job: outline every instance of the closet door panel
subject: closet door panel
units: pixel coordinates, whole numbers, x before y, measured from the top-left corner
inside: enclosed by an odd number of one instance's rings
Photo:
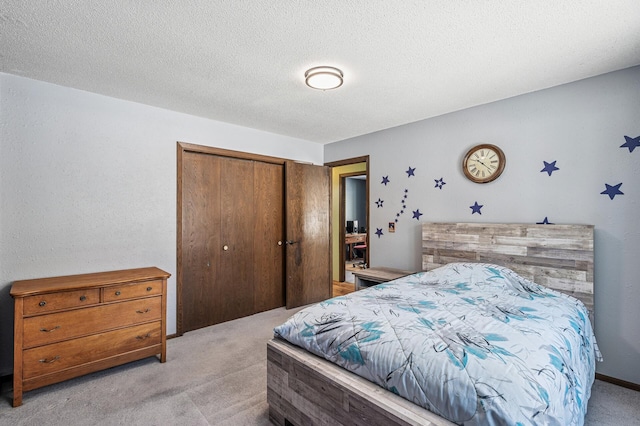
[[[253,262],[253,233],[254,211],[253,187],[254,181],[253,174],[254,166],[253,161],[230,158],[223,158],[221,165],[220,190],[221,196],[220,201],[221,217],[219,233],[220,237],[220,264],[217,276],[217,291],[220,300],[215,305],[222,310],[222,322],[253,314]]]
[[[259,162],[254,162],[254,194],[255,218],[253,231],[254,241],[254,301],[255,311],[259,312],[284,306],[285,301],[284,278],[284,199],[284,165]]]
[[[218,264],[220,244],[220,158],[215,156],[186,152],[183,155],[182,224],[182,256],[183,278],[181,303],[184,308],[182,318],[184,331],[198,329],[221,321],[221,312],[211,308],[212,303],[219,295],[215,288],[216,272],[219,268]]]

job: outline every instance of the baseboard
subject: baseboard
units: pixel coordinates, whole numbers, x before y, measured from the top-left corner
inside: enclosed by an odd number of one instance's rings
[[[597,372],[595,376],[596,379],[611,383],[616,385],[634,390],[640,392],[640,384],[633,383],[601,374]]]

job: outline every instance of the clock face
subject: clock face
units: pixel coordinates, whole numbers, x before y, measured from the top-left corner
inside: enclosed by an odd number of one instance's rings
[[[493,181],[503,172],[505,164],[505,156],[501,149],[494,145],[486,144],[482,144],[471,148],[467,153],[463,161],[463,170],[467,178],[476,183],[485,183]]]

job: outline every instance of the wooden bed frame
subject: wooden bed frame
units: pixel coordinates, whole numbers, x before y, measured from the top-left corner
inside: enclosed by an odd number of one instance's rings
[[[593,255],[594,227],[590,225],[545,225],[458,223],[424,223],[422,227],[422,270],[428,270],[453,262],[474,262],[491,263],[507,267],[539,284],[567,293],[581,300],[589,309],[593,322]],[[358,376],[283,340],[273,339],[267,344],[267,396],[270,418],[273,424],[302,426],[313,425],[451,425],[454,424]]]

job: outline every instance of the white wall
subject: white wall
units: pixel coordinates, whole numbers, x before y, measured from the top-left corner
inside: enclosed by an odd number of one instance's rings
[[[597,369],[602,374],[640,384],[640,188],[640,148],[630,151],[619,146],[625,143],[624,136],[640,137],[640,66],[394,128],[324,146],[326,162],[370,154],[371,265],[419,269],[421,265],[420,224],[412,213],[419,209],[420,221],[537,223],[547,217],[551,223],[595,224],[595,301],[596,335],[605,360]],[[463,156],[470,147],[480,143],[492,143],[501,147],[507,156],[505,173],[494,183],[479,185],[466,180],[460,166]],[[405,188],[407,210],[400,214],[394,235],[387,232],[388,224],[400,212]],[[618,185],[624,194],[612,199],[599,193],[605,190],[605,184]],[[557,161],[558,170],[549,175],[543,171],[543,161]],[[473,214],[470,208],[476,201],[483,206],[481,215]],[[446,183],[442,189],[435,188],[435,180],[442,178]],[[408,177],[406,169],[416,167],[415,177]],[[373,233],[380,227],[385,234],[379,238]],[[383,176],[389,176],[390,184],[381,184]],[[378,199],[383,200],[383,207],[376,207]]]
[[[323,145],[187,115],[5,74],[0,74],[0,376],[12,372],[13,302],[9,294],[11,282],[15,280],[149,266],[155,266],[170,272],[167,319],[169,335],[176,332],[176,142],[180,141],[322,164]]]

